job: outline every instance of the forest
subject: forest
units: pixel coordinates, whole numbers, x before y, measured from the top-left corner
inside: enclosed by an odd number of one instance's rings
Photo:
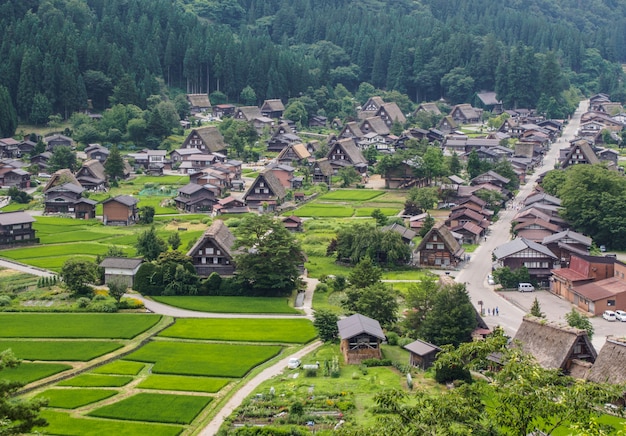
[[[620,62],[626,61],[626,4],[617,0],[561,1],[538,0],[499,2],[488,0],[360,0],[1,0],[0,5],[0,59],[0,88],[5,87],[21,121],[39,123],[54,113],[66,118],[74,111],[87,109],[88,98],[96,112],[115,104],[134,104],[145,109],[150,95],[163,95],[166,89],[181,93],[210,93],[213,102],[258,103],[268,98],[314,97],[327,116],[340,114],[340,108],[325,107],[326,100],[333,98],[337,85],[353,94],[364,81],[381,90],[403,94],[413,103],[445,98],[451,103],[466,102],[479,90],[495,90],[507,107],[559,106],[566,92],[609,92],[614,99],[626,100]]]

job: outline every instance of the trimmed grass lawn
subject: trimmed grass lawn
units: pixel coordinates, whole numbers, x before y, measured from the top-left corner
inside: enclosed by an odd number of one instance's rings
[[[1,373],[1,378],[8,381],[16,381],[27,384],[70,369],[73,367],[65,364],[45,363],[32,363],[22,362],[17,368],[4,368]]]
[[[384,194],[384,191],[366,190],[334,190],[319,197],[319,200],[347,201],[366,201],[371,200],[375,198]]]
[[[146,365],[136,362],[127,361],[121,360],[116,361],[112,362],[94,369],[90,372],[97,374],[107,374],[130,375],[137,375]]]
[[[141,382],[137,387],[143,389],[169,390],[180,391],[215,393],[219,391],[231,381],[227,379],[200,377],[194,377],[171,375],[155,375],[153,374]]]
[[[57,384],[59,386],[86,387],[120,387],[130,383],[134,378],[130,376],[103,375],[82,374],[62,381]]]
[[[49,389],[37,395],[35,398],[48,398],[48,403],[47,407],[61,408],[68,409],[73,409],[112,397],[118,393],[116,390],[92,389]]]
[[[16,357],[20,359],[32,360],[55,361],[88,361],[100,356],[111,352],[122,347],[124,345],[118,342],[100,341],[30,341],[32,340],[24,341],[15,340],[11,341],[0,341],[0,350],[11,348]]]
[[[224,377],[241,378],[254,367],[274,357],[281,351],[282,347],[278,346],[244,345],[214,344],[164,341],[157,341],[149,343],[140,349],[125,357],[126,359],[144,362],[154,363],[153,373],[160,374]]]
[[[154,296],[153,299],[159,302],[173,306],[196,311],[204,312],[227,313],[245,313],[268,314],[298,314],[302,312],[289,306],[289,298],[255,297],[237,297],[215,296]]]
[[[182,318],[159,334],[159,336],[176,338],[227,341],[262,342],[305,343],[314,339],[317,334],[311,322],[306,319],[233,319],[211,318],[196,319],[190,318]]]
[[[137,421],[146,421],[179,424],[190,424],[198,414],[213,399],[210,397],[198,396],[144,393],[140,393],[115,403],[102,407],[91,412],[87,415],[99,417]]]
[[[324,204],[313,202],[288,213],[301,217],[352,217],[354,213],[354,209],[350,206],[329,204]]]
[[[136,314],[86,314],[66,313],[62,314],[0,313],[0,337],[10,338],[14,337],[27,338],[97,338],[130,339],[154,326],[160,319],[160,315]]]
[[[79,418],[71,417],[68,413],[58,412],[50,410],[43,410],[40,415],[48,421],[49,426],[34,429],[46,434],[69,435],[92,436],[113,435],[136,436],[175,436],[181,433],[184,428],[177,426],[141,423],[114,421],[101,419]]]

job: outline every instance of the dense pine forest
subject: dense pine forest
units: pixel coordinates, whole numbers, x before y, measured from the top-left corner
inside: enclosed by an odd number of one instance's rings
[[[329,117],[342,113],[340,109],[327,104],[338,89],[354,93],[364,81],[381,90],[396,91],[414,102],[445,98],[452,103],[467,101],[478,90],[495,90],[508,107],[559,106],[564,94],[577,89],[583,93],[608,92],[615,99],[625,99],[620,62],[626,61],[626,3],[618,0],[537,0],[498,2],[490,0],[25,0],[1,0],[0,5],[0,85],[5,87],[21,121],[44,121],[46,113],[68,117],[73,111],[86,109],[88,98],[96,111],[115,103],[134,104],[145,109],[149,95],[162,95],[170,89],[191,93],[210,93],[216,102],[254,103],[270,98],[312,97]]]

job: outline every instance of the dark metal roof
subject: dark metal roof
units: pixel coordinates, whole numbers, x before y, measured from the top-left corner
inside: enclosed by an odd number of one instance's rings
[[[378,321],[360,314],[355,314],[347,318],[339,320],[337,324],[339,331],[339,335],[341,339],[348,339],[363,333],[365,333],[385,341],[385,336],[381,327]]]

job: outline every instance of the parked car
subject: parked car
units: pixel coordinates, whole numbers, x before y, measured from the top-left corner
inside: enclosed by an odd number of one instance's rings
[[[626,311],[618,310],[615,311],[615,316],[616,320],[623,322],[626,322]]]
[[[531,292],[535,291],[535,290],[534,286],[530,283],[519,283],[518,287],[518,291],[521,292]]]
[[[606,320],[609,321],[616,321],[616,313],[613,311],[609,310],[605,310],[603,313],[602,317]]]
[[[299,367],[301,363],[301,362],[299,359],[295,358],[290,358],[287,366],[290,369],[295,369]]]
[[[495,281],[493,276],[492,274],[488,274],[487,279],[488,284],[491,285],[495,285]]]

